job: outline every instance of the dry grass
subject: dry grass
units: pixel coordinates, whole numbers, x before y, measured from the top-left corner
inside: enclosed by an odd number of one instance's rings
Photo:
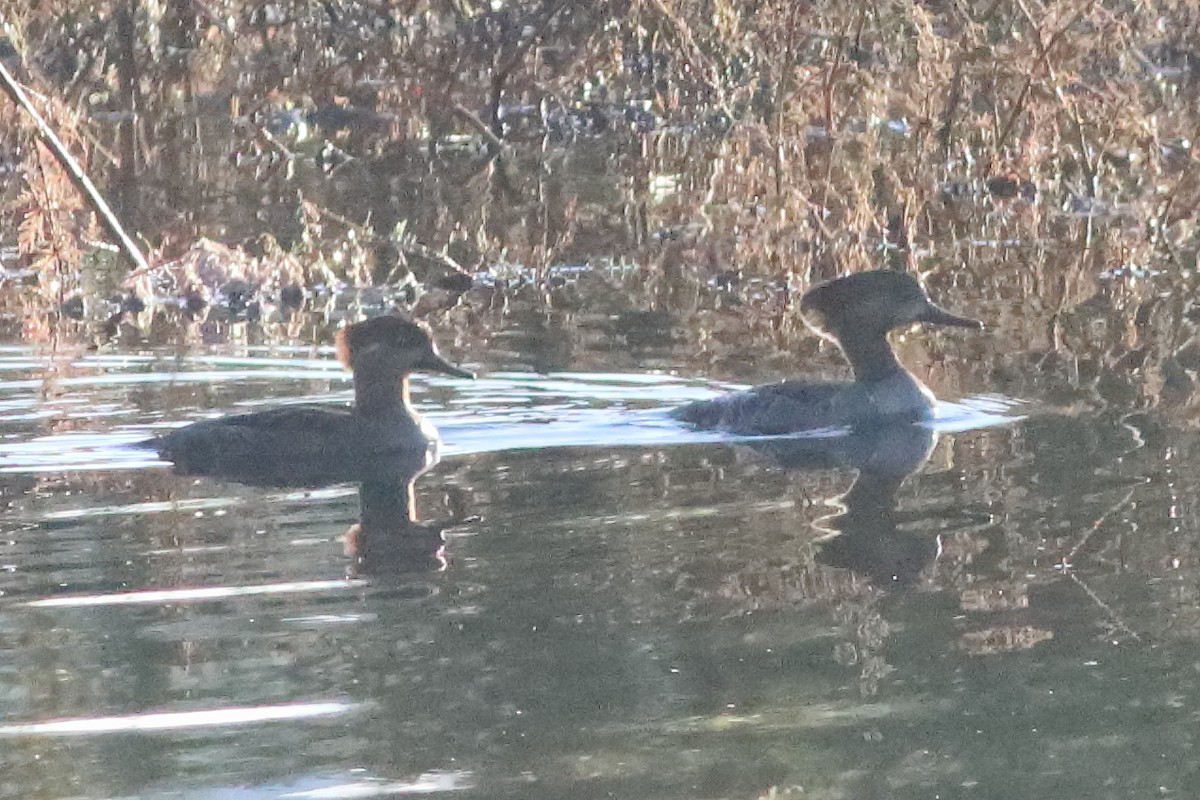
[[[343,2],[294,6],[227,0],[207,4],[147,6],[130,22],[114,3],[0,4],[28,83],[51,99],[46,111],[82,150],[130,225],[169,262],[204,237],[260,255],[263,233],[282,265],[306,264],[309,281],[393,286],[391,298],[482,340],[511,313],[541,314],[570,328],[575,315],[662,310],[697,343],[693,367],[726,378],[777,370],[816,349],[791,312],[793,299],[816,279],[881,266],[923,273],[939,297],[984,317],[1012,346],[943,376],[943,390],[995,385],[1027,391],[1030,371],[1055,383],[1082,358],[1085,372],[1132,366],[1134,404],[1156,405],[1164,387],[1190,388],[1191,304],[1200,188],[1191,140],[1197,127],[1195,9],[1173,3],[821,3],[643,0],[591,4],[546,0],[504,4]],[[41,167],[27,129],[11,114],[0,139],[20,168],[5,185],[7,231],[34,276],[0,292],[10,313],[103,283],[82,276],[88,244],[86,214],[34,237],[68,201],[61,179]],[[462,272],[506,277],[502,286],[449,291]],[[564,280],[554,268],[576,264],[633,267]],[[946,355],[936,342],[915,355],[937,365]],[[333,305],[310,304],[318,319],[328,319]],[[62,199],[31,207],[31,196]]]

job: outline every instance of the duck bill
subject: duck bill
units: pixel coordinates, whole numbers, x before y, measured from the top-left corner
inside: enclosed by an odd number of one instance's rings
[[[435,352],[427,355],[420,365],[423,369],[434,372],[438,372],[465,379],[473,379],[476,377],[474,373],[456,366],[448,361],[439,354]]]
[[[920,321],[925,323],[945,326],[967,328],[978,330],[982,330],[984,326],[981,321],[953,314],[931,304],[921,316]]]

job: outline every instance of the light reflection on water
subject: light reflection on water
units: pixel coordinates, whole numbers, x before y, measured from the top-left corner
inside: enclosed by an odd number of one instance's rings
[[[629,373],[564,373],[545,374],[494,371],[473,381],[417,376],[417,404],[441,431],[444,457],[508,450],[559,447],[662,445],[734,441],[740,438],[723,433],[687,430],[667,417],[664,411],[690,401],[744,388],[735,384],[700,382],[661,374]],[[280,397],[269,393],[270,387],[314,380],[344,382],[349,378],[335,361],[203,355],[180,359],[91,357],[74,362],[77,369],[155,366],[153,371],[134,374],[104,374],[55,378],[55,386],[80,395],[43,402],[32,395],[12,403],[13,412],[6,413],[0,400],[0,425],[51,419],[113,419],[116,431],[75,431],[0,443],[0,472],[41,472],[147,468],[164,465],[152,453],[129,446],[191,419],[129,425],[119,421],[135,416],[129,406],[111,405],[98,414],[94,396],[99,390],[134,385],[176,385],[182,383],[237,384],[252,380],[266,395],[234,400],[224,408],[211,410],[198,418],[300,403],[349,403],[353,393],[335,383],[327,391],[294,393]],[[954,432],[1014,422],[1019,404],[1000,396],[981,396],[941,404],[933,429]],[[44,386],[43,378],[0,382],[0,395]],[[430,388],[454,392],[439,405],[424,398]],[[214,371],[194,369],[197,364],[224,365],[227,369]],[[22,369],[33,369],[39,362],[22,360]]]
[[[259,595],[299,593],[351,589],[364,584],[355,581],[336,580],[324,581],[289,582],[265,585],[213,586],[164,590],[143,590],[115,594],[93,595],[61,596],[30,601],[26,604],[32,608],[76,608],[123,605],[153,605],[217,601],[240,597]]]
[[[469,789],[475,785],[469,772],[454,770],[429,771],[407,781],[386,780],[372,777],[363,770],[354,770],[344,774],[322,774],[297,776],[286,782],[249,786],[242,785],[185,791],[169,788],[139,797],[168,797],[186,800],[253,800],[271,798],[275,800],[357,800],[361,798],[418,796]]]
[[[1163,451],[1184,465],[1197,443],[1146,418],[1074,419],[985,394],[943,403],[931,428],[876,442],[829,431],[817,436],[743,438],[684,430],[665,417],[665,408],[732,387],[652,372],[490,372],[477,381],[420,380],[415,394],[445,437],[444,461],[417,481],[412,505],[400,488],[261,489],[178,477],[129,442],[190,419],[303,399],[344,402],[349,396],[342,372],[298,348],[298,367],[280,356],[83,358],[50,383],[19,350],[0,389],[0,485],[8,502],[0,561],[0,732],[15,746],[0,754],[0,774],[101,775],[74,796],[377,796],[450,791],[483,797],[642,796],[765,796],[775,787],[805,786],[818,796],[944,797],[971,785],[1014,787],[1019,795],[1133,787],[1151,749],[1156,763],[1186,763],[1194,712],[1194,569],[1187,557],[1192,508],[1184,473],[1159,481]],[[447,540],[443,559],[367,562],[360,527],[368,520],[393,538],[434,529]],[[1012,759],[1028,764],[1027,778],[1012,778]],[[1169,766],[1161,785],[1180,784]],[[48,743],[70,736],[69,752]]]
[[[118,733],[146,732],[232,726],[288,720],[296,720],[345,714],[356,709],[354,704],[339,702],[322,702],[246,708],[228,708],[189,712],[155,713],[128,716],[57,720],[27,724],[0,725],[0,737],[33,736],[73,736]]]

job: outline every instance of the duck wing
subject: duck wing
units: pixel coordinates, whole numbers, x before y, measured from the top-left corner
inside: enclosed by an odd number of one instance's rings
[[[838,410],[851,384],[843,383],[817,383],[800,380],[791,380],[761,386],[713,399],[693,402],[674,410],[671,414],[674,418],[702,429],[717,429],[739,434],[780,434],[846,424],[847,420],[839,420]]]
[[[198,422],[173,431],[148,442],[162,457],[174,463],[177,473],[225,477],[248,483],[291,483],[275,476],[293,473],[300,466],[337,462],[339,445],[346,445],[352,425],[351,410],[316,406],[292,406]]]
[[[254,485],[283,486],[315,486],[341,482],[371,480],[404,483],[436,459],[435,437],[428,434],[407,414],[386,414],[364,418],[351,409],[316,405],[296,405],[200,422],[172,431],[145,444],[173,463],[178,474],[218,477]]]
[[[195,448],[206,442],[211,449],[236,450],[244,448],[271,449],[285,443],[293,450],[320,450],[320,444],[335,441],[345,430],[352,416],[352,410],[312,405],[299,405],[276,408],[265,411],[234,415],[198,422],[170,432],[154,439],[151,444],[161,455],[168,456],[177,451]]]

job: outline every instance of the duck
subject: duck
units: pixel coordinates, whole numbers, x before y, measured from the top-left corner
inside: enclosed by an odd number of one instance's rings
[[[818,335],[837,344],[852,368],[854,381],[826,382],[803,380],[785,380],[710,399],[695,401],[672,410],[671,416],[698,429],[717,430],[742,435],[785,434],[829,428],[861,428],[881,425],[913,423],[934,418],[937,402],[932,392],[901,364],[887,337],[892,330],[909,327],[916,323],[982,330],[982,322],[954,314],[936,305],[920,281],[909,274],[885,270],[858,272],[819,284],[804,294],[799,307],[803,322]]]
[[[353,373],[354,406],[296,405],[196,422],[145,442],[164,459],[172,462],[178,474],[220,476],[240,482],[264,485],[314,485],[355,480],[387,479],[393,471],[410,472],[414,464],[434,461],[440,440],[436,428],[414,409],[411,401],[409,378],[418,369],[472,380],[474,374],[447,361],[439,352],[427,326],[398,315],[385,315],[356,323],[338,331],[336,346],[338,360]]]

